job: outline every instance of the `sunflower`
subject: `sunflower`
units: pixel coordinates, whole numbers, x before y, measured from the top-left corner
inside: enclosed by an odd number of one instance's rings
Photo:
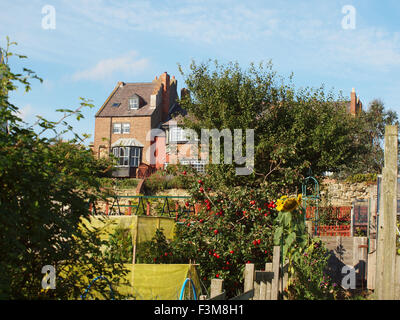
[[[276,209],[279,211],[289,211],[289,212],[294,210],[299,206],[301,205],[302,198],[302,194],[299,194],[296,199],[295,197],[292,198],[288,198],[287,196],[283,196],[279,199],[276,202]]]

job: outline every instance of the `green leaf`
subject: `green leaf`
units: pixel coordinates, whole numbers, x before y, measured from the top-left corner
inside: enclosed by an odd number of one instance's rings
[[[280,226],[275,229],[274,238],[274,244],[276,245],[280,245],[280,243],[283,231],[283,227],[281,226]]]

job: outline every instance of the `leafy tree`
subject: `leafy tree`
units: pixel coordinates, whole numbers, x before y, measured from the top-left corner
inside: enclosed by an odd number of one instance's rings
[[[340,176],[346,176],[358,174],[375,173],[381,173],[383,168],[384,156],[383,143],[385,130],[385,126],[398,124],[398,118],[397,113],[391,110],[386,110],[383,102],[378,99],[374,99],[369,105],[368,109],[366,111],[362,111],[357,120],[361,132],[359,138],[365,147],[366,152],[357,155],[354,161],[347,163],[340,172]]]
[[[308,169],[312,168],[314,175],[320,175],[325,171],[337,171],[341,166],[353,161],[355,157],[366,150],[358,136],[360,132],[356,119],[346,114],[344,99],[336,96],[331,92],[326,93],[324,87],[318,88],[295,89],[291,77],[287,80],[277,75],[270,63],[257,66],[253,64],[245,70],[232,63],[221,65],[217,62],[212,66],[210,62],[198,64],[192,61],[189,74],[186,74],[180,69],[190,94],[183,97],[180,101],[180,105],[189,112],[184,121],[184,126],[196,130],[199,136],[201,129],[254,129],[255,141],[255,169],[253,174],[248,176],[236,176],[233,165],[211,165],[209,171],[219,185],[232,186],[245,184],[255,187],[266,187],[272,192],[278,193],[284,191],[282,187],[294,191],[303,177],[308,173]]]
[[[8,123],[8,130],[0,130],[0,299],[79,298],[88,282],[97,276],[102,275],[111,279],[112,275],[123,275],[125,272],[120,264],[112,264],[102,253],[100,248],[105,242],[100,240],[100,231],[82,224],[82,219],[89,217],[89,202],[103,196],[97,176],[105,175],[111,164],[105,160],[95,160],[90,149],[82,145],[83,138],[76,134],[74,139],[66,142],[60,141],[60,135],[72,129],[64,119],[74,115],[78,120],[83,117],[81,109],[94,106],[82,98],[80,107],[75,110],[62,109],[64,116],[57,123],[40,117],[36,123],[39,133],[25,123],[16,115],[18,108],[10,102],[8,95],[20,85],[29,92],[31,79],[41,79],[32,71],[24,68],[21,74],[12,72],[8,60],[13,54],[8,50],[13,43],[8,42],[0,69],[0,123]],[[41,270],[46,264],[56,267],[56,290],[42,290],[41,282],[43,277]],[[53,131],[55,137],[42,137],[49,131]],[[61,125],[65,128],[61,131],[57,128]],[[20,59],[26,57],[17,55]]]

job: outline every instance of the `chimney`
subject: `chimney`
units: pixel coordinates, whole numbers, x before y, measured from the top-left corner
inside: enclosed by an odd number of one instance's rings
[[[165,121],[167,118],[169,113],[170,101],[170,77],[167,72],[164,72],[159,78],[163,86],[162,93],[162,121]]]
[[[350,107],[350,114],[355,116],[356,114],[357,97],[356,95],[355,88],[352,88],[351,94]]]

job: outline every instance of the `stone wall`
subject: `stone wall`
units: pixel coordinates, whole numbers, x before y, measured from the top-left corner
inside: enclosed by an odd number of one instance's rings
[[[322,201],[321,205],[328,204],[335,206],[351,206],[353,201],[357,199],[368,199],[372,197],[376,199],[377,191],[377,185],[369,183],[352,183],[342,182],[331,179],[326,179],[321,183],[320,188],[321,199]]]

